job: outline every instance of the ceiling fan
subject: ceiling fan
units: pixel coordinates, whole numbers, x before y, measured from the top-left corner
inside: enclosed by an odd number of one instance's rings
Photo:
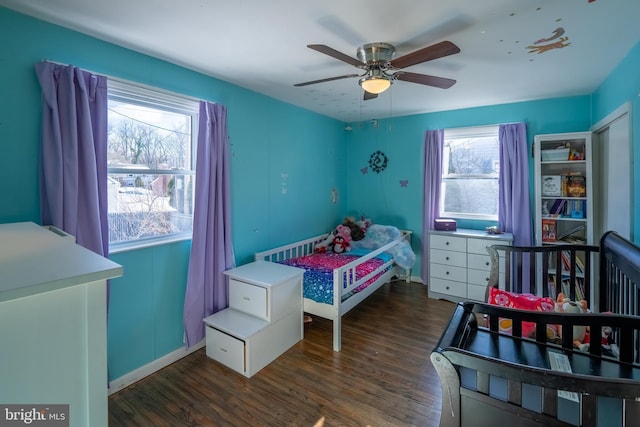
[[[364,100],[376,98],[378,94],[384,92],[396,80],[421,84],[446,89],[455,84],[457,80],[405,71],[401,69],[414,65],[459,53],[460,48],[450,41],[442,41],[394,59],[392,58],[396,51],[395,46],[388,43],[380,42],[365,44],[357,48],[357,59],[336,50],[328,46],[320,44],[312,44],[307,47],[364,70],[364,74],[350,74],[300,83],[293,85],[298,87],[347,78],[360,77],[359,84],[365,90]]]

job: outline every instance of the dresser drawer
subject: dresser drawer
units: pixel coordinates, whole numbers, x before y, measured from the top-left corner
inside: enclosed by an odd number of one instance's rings
[[[210,326],[206,326],[206,355],[211,358],[240,373],[245,373],[245,342],[224,333]]]
[[[489,281],[490,272],[485,270],[478,270],[468,269],[468,283],[471,285],[477,285],[481,286],[486,287]]]
[[[446,280],[435,277],[431,277],[429,284],[429,291],[453,296],[461,298],[467,298],[467,287],[466,283],[463,283],[454,281]]]
[[[471,269],[483,270],[490,271],[491,267],[490,255],[482,255],[470,253],[467,256],[467,267]]]
[[[438,249],[455,251],[460,252],[467,252],[467,239],[463,237],[457,237],[448,235],[432,234],[430,236],[430,249]]]
[[[432,249],[431,248],[429,261],[432,263],[462,267],[466,267],[466,257],[465,253],[461,252],[456,252],[448,250]]]
[[[508,241],[503,242],[499,240],[493,239],[485,239],[469,238],[467,244],[467,252],[470,253],[480,254],[484,255],[488,255],[486,247],[493,245],[509,245]]]
[[[230,278],[229,283],[229,307],[262,319],[269,320],[269,314],[267,296],[267,288]]]
[[[449,280],[466,283],[467,279],[467,269],[464,267],[449,266],[445,265],[430,263],[430,276],[432,277]]]
[[[479,286],[471,284],[469,284],[467,288],[467,297],[468,299],[482,302],[487,302],[485,301],[486,291],[486,286]]]

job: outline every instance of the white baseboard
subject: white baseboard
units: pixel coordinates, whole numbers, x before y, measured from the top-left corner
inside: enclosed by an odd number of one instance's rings
[[[205,340],[203,340],[189,349],[182,348],[178,349],[147,364],[131,372],[109,382],[108,394],[110,395],[127,387],[188,355],[204,347],[205,345]]]

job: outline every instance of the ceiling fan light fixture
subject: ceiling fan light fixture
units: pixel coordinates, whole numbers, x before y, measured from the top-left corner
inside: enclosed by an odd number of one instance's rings
[[[370,75],[359,80],[360,86],[366,91],[373,94],[379,94],[383,92],[388,89],[391,85],[391,79],[382,76],[376,75]]]

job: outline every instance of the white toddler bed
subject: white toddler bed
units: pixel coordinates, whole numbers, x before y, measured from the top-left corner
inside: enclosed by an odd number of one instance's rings
[[[401,260],[406,267],[398,266],[397,257],[388,254],[402,250],[403,256],[407,250],[415,257],[410,247],[410,240],[411,232],[404,230],[400,232],[396,229],[398,237],[374,250],[347,252],[341,255],[331,254],[335,256],[346,256],[354,259],[332,270],[333,290],[328,300],[322,303],[308,297],[304,297],[304,312],[333,321],[333,351],[341,351],[341,318],[345,314],[394,277],[405,277],[406,282],[410,282],[410,266]],[[325,239],[328,235],[324,234],[255,254],[255,259],[276,262],[293,262],[297,259],[306,258],[314,254],[315,245]],[[304,268],[301,264],[289,264]],[[378,261],[372,266],[371,261]],[[305,283],[308,279],[305,272]],[[356,252],[359,256],[353,257]]]

